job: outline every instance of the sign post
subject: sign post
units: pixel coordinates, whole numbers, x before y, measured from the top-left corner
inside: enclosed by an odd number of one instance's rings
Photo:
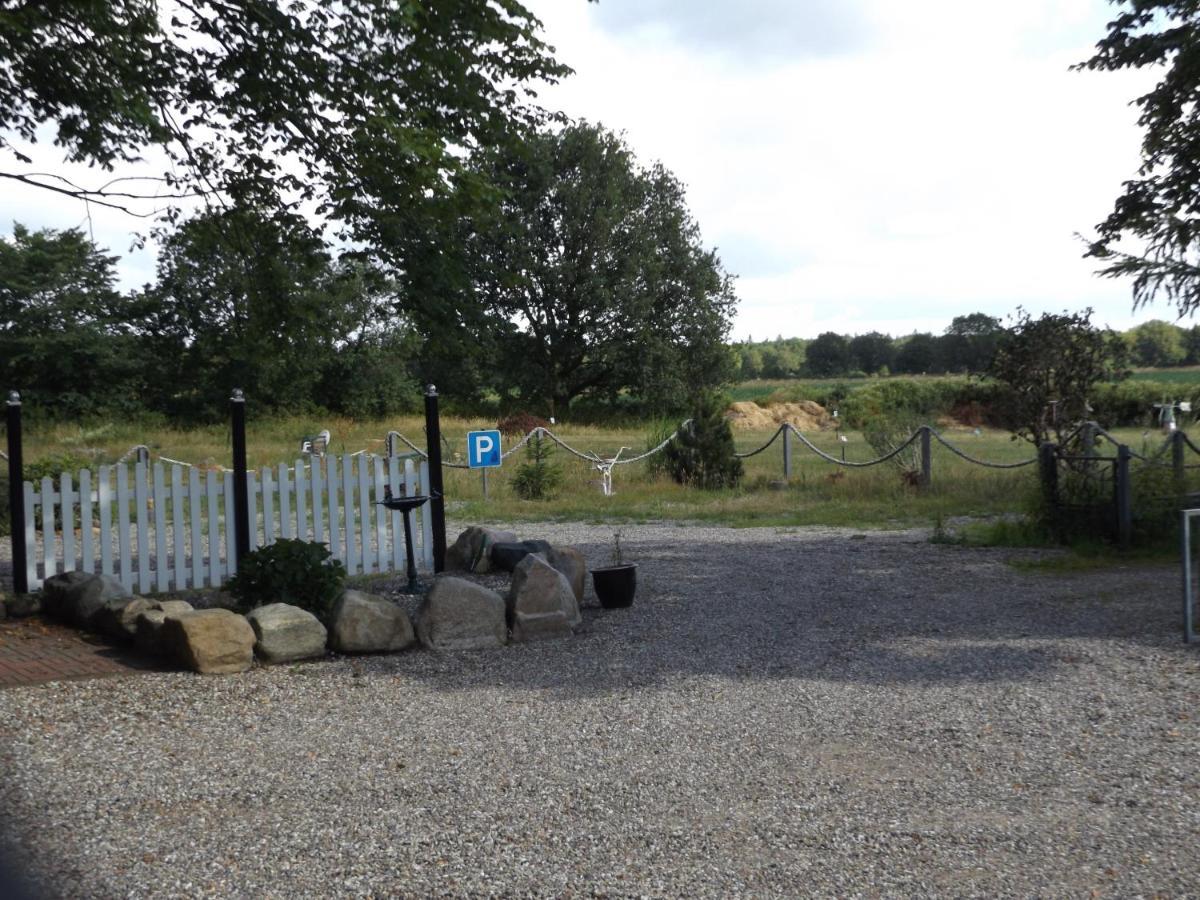
[[[468,457],[468,464],[470,468],[478,468],[482,469],[500,467],[502,462],[501,434],[499,430],[469,431],[467,435]]]
[[[468,432],[467,438],[468,450],[468,464],[470,468],[477,468],[481,470],[483,498],[486,502],[489,498],[488,481],[488,469],[502,465],[501,436],[499,430],[480,431]]]

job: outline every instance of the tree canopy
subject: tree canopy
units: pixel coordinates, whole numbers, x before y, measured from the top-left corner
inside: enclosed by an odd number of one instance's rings
[[[99,251],[81,230],[32,232],[17,223],[10,241],[0,241],[0,376],[5,387],[20,387],[24,401],[66,418],[100,412],[124,412],[142,407],[147,379],[148,359],[145,346],[137,340],[137,327],[146,312],[136,298],[116,291],[115,258]]]
[[[481,176],[500,187],[504,194],[489,216],[475,216],[460,225],[472,292],[487,316],[483,324],[501,367],[527,401],[546,404],[550,414],[562,411],[578,396],[612,400],[625,390],[662,409],[678,405],[698,389],[718,385],[732,373],[733,358],[724,345],[736,301],[731,282],[715,253],[702,247],[698,227],[686,207],[683,186],[662,165],[640,166],[622,139],[600,126],[578,123],[481,156]]]
[[[279,211],[304,200],[366,241],[399,231],[433,212],[448,195],[463,197],[486,189],[472,184],[463,153],[506,142],[514,131],[541,118],[532,101],[537,83],[555,81],[567,73],[538,35],[539,22],[518,0],[424,0],[420,3],[357,0],[290,2],[279,0],[193,0],[165,5],[152,0],[59,0],[50,4],[0,0],[0,147],[19,162],[29,163],[27,148],[49,124],[68,159],[104,167],[146,159],[161,169],[143,178],[90,186],[72,184],[55,175],[7,167],[0,176],[121,208],[134,209],[140,200],[169,203],[200,195],[242,208]]]
[[[1024,438],[1038,445],[1052,439],[1061,446],[1080,422],[1091,416],[1090,400],[1098,384],[1125,376],[1126,344],[1120,335],[1091,324],[1092,309],[1078,313],[1044,314],[1036,318],[1020,309],[1016,321],[1001,340],[990,372],[1006,389],[1003,416],[1015,436]]]
[[[1136,176],[1126,182],[1108,217],[1099,224],[1088,254],[1106,262],[1101,274],[1111,277],[1133,277],[1134,307],[1151,302],[1160,291],[1185,315],[1200,306],[1200,192],[1200,106],[1195,102],[1200,89],[1200,8],[1194,0],[1113,0],[1120,8],[1096,50],[1096,54],[1078,67],[1105,71],[1152,68],[1163,74],[1152,90],[1135,101],[1140,111],[1138,122],[1143,129],[1143,163]]]

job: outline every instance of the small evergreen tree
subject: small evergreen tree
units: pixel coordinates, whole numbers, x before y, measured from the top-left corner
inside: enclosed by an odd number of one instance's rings
[[[718,395],[708,394],[700,397],[695,401],[690,422],[666,448],[667,469],[676,482],[706,489],[715,489],[736,486],[743,475],[743,462],[736,457],[732,431],[724,414],[726,405]]]
[[[553,497],[561,483],[562,475],[560,467],[552,461],[554,449],[552,444],[544,439],[542,433],[538,432],[534,434],[527,446],[528,461],[519,467],[512,483],[514,491],[524,500],[547,500]]]

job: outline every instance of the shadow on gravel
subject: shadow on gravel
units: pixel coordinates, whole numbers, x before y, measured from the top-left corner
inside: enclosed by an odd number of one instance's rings
[[[831,537],[769,535],[761,543],[687,544],[684,530],[678,542],[644,540],[629,547],[640,567],[638,598],[629,610],[602,610],[588,592],[584,626],[574,640],[510,646],[499,652],[455,655],[411,654],[375,660],[370,670],[404,674],[453,692],[494,684],[581,696],[669,684],[680,678],[710,677],[739,680],[808,679],[876,684],[954,684],[1035,679],[1087,657],[1086,641],[1117,641],[1189,654],[1179,637],[1178,586],[1170,567],[1138,568],[1056,576],[1022,573],[1004,562],[1012,553],[938,546],[893,535],[872,535],[860,540]],[[590,560],[604,557],[606,546],[582,544],[580,548]]]

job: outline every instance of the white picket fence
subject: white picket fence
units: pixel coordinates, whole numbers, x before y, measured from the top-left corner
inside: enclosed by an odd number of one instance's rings
[[[94,477],[89,470],[62,474],[58,492],[51,477],[43,478],[40,485],[24,482],[28,585],[33,591],[55,573],[76,570],[115,575],[127,589],[140,593],[219,586],[236,571],[233,473],[201,470],[184,466],[140,463],[100,467]],[[313,458],[248,473],[252,548],[268,545],[278,538],[298,538],[326,544],[351,575],[406,570],[403,515],[378,505],[389,485],[395,496],[428,493],[428,465],[410,458],[363,455]],[[427,505],[409,514],[418,568],[432,569],[432,532]]]

